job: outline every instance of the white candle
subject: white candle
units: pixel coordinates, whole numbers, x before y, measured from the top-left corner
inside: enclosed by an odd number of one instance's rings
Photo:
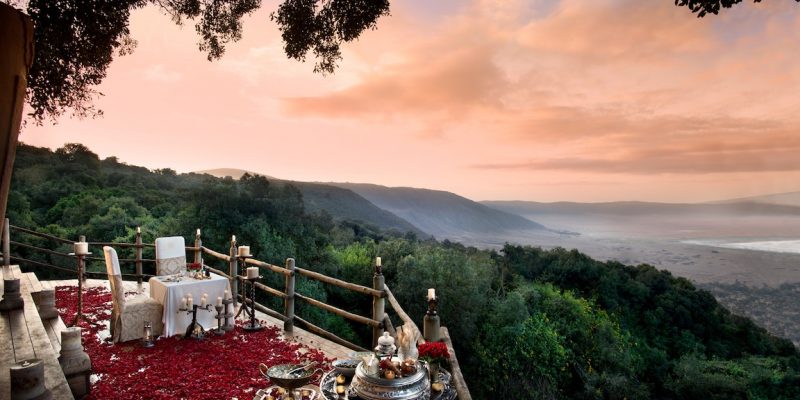
[[[376,257],[375,265],[379,267],[383,265],[382,264],[381,257]]]
[[[222,306],[222,297],[217,297],[216,306],[218,307]]]
[[[185,309],[187,308],[187,299],[188,298],[184,297],[182,299],[182,308]]]
[[[88,253],[88,243],[86,242],[75,242],[74,245],[74,253],[84,255]]]
[[[432,300],[435,299],[435,289],[433,288],[429,288],[428,291],[428,297],[427,295],[428,300]]]
[[[188,308],[192,308],[193,304],[193,297],[192,299],[191,295],[188,295],[187,300],[187,304]]]
[[[232,241],[235,242],[236,240],[236,236],[234,235],[232,235]]]
[[[206,305],[207,300],[206,296],[202,296],[201,298],[200,307],[205,307]]]
[[[199,236],[201,235],[201,230],[198,228],[196,232],[196,235]]]
[[[247,278],[250,279],[257,278],[259,275],[258,267],[248,267],[247,270]]]
[[[239,256],[249,256],[250,254],[250,247],[248,246],[239,246],[238,248],[238,252]]]
[[[224,291],[224,296],[222,296],[226,299],[230,298],[229,297],[229,293],[227,289],[225,290]]]
[[[141,229],[140,226],[137,226],[136,230],[139,235],[141,233]]]

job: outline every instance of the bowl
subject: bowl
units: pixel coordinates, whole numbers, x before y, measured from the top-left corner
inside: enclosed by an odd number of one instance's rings
[[[288,372],[296,369],[302,367],[302,365],[290,364],[279,364],[269,368],[263,363],[259,365],[259,371],[266,377],[279,386],[290,390],[298,388],[307,384],[312,380],[313,376],[318,370],[300,370],[289,374]]]
[[[356,369],[359,364],[362,360],[352,359],[336,359],[332,364],[336,372],[349,378],[355,376]]]

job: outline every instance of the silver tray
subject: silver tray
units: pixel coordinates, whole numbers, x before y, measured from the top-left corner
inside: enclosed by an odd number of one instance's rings
[[[254,396],[253,400],[265,400],[272,390],[280,387],[276,385],[274,385],[264,389],[259,389]],[[311,393],[308,400],[315,400],[320,397],[320,393],[317,388],[310,385],[307,385],[302,387],[295,390],[296,391],[305,390],[309,390]],[[299,396],[294,396],[294,399],[299,400],[302,398]]]
[[[320,386],[321,398],[325,400],[371,400],[360,397],[350,388],[353,378],[346,378],[345,385],[346,389],[344,395],[340,397],[336,392],[336,377],[339,375],[334,369],[324,374],[320,382]],[[457,397],[455,389],[451,384],[451,373],[440,367],[439,374],[439,381],[444,384],[444,389],[439,393],[428,390],[420,397],[418,397],[414,400],[453,400]]]

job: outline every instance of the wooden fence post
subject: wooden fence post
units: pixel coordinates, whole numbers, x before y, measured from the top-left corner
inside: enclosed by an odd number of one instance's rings
[[[3,265],[7,267],[10,266],[10,222],[8,218],[5,218],[3,228],[3,243],[2,247],[3,255]]]
[[[286,297],[284,301],[284,315],[286,319],[284,322],[284,332],[291,334],[293,331],[295,312],[295,282],[296,278],[295,271],[295,258],[287,258],[285,263],[286,267],[291,273],[285,277],[285,291]]]
[[[237,294],[238,296],[238,255],[237,253],[236,238],[233,234],[230,244],[229,254],[230,258],[229,263],[229,275],[231,280],[230,284],[231,288],[231,297],[233,301],[233,307],[235,311],[238,301]]]
[[[373,308],[372,319],[378,321],[383,321],[385,314],[385,299],[381,296],[373,296]],[[379,261],[376,258],[375,272],[373,278],[373,289],[383,292],[385,287],[385,278],[382,272],[382,268]],[[378,340],[382,335],[383,331],[383,326],[373,327],[373,334],[372,347],[377,346]]]
[[[138,285],[141,287],[143,280],[142,264],[143,250],[141,232],[141,227],[137,226],[136,230],[135,241],[135,272],[137,276]]]
[[[202,266],[202,253],[201,249],[202,245],[201,234],[201,230],[198,228],[196,232],[195,241],[194,248],[195,246],[194,255],[194,263],[200,263]]]

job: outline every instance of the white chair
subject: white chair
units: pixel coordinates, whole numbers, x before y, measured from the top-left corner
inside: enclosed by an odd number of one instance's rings
[[[160,335],[163,331],[163,306],[157,301],[147,296],[139,296],[126,301],[123,287],[120,267],[116,251],[107,245],[103,247],[109,281],[112,293],[113,305],[110,328],[114,343],[127,341],[142,338],[144,324],[147,320],[152,324],[153,334]]]
[[[172,237],[163,237],[155,239],[156,275],[173,275],[186,271],[186,254],[184,237],[179,236]]]

